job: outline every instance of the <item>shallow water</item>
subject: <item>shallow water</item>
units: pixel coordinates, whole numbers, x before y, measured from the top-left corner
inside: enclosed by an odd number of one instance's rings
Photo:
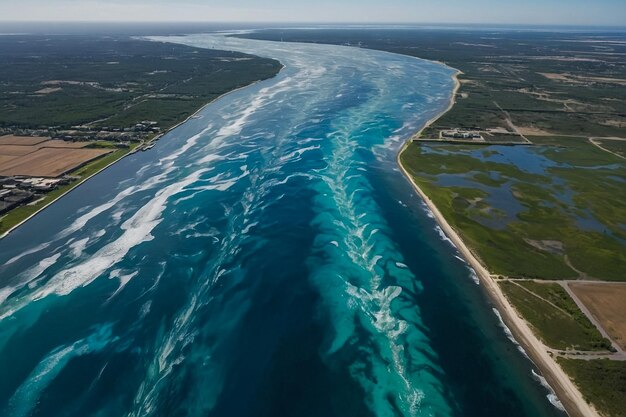
[[[286,44],[198,35],[167,40],[203,47],[236,50],[279,59],[286,66],[279,76],[223,97],[159,141],[152,151],[134,154],[85,183],[0,242],[0,370],[0,414],[8,416],[92,415],[97,416],[369,416],[550,416],[563,414],[548,402],[548,392],[531,373],[531,364],[507,338],[496,316],[453,247],[440,238],[434,223],[395,166],[395,154],[405,137],[446,107],[453,86],[450,68],[404,56],[337,46]]]

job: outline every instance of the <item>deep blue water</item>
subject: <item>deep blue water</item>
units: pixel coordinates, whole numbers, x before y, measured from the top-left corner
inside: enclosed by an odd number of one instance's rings
[[[547,399],[548,392],[533,376],[530,363],[508,338],[469,270],[439,231],[395,165],[396,150],[411,132],[446,107],[453,86],[450,68],[404,56],[337,46],[285,44],[199,35],[167,39],[197,46],[236,50],[279,59],[286,66],[279,76],[221,98],[185,124],[163,137],[151,151],[131,155],[70,193],[3,240],[0,249],[0,416],[563,416]]]

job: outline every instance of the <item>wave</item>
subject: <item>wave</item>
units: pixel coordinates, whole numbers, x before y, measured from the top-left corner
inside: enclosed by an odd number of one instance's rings
[[[434,229],[438,234],[441,240],[442,240],[449,243],[450,245],[456,249],[458,249],[456,245],[454,243],[445,233],[439,225],[436,225]]]
[[[166,206],[167,200],[198,180],[200,176],[204,171],[200,170],[190,175],[183,180],[165,187],[156,193],[155,197],[138,210],[133,216],[122,224],[121,228],[123,232],[117,239],[101,248],[93,255],[83,262],[59,272],[32,293],[10,303],[0,315],[1,320],[13,314],[32,301],[38,300],[53,294],[60,295],[67,295],[76,289],[90,284],[107,270],[123,259],[130,250],[140,244],[153,239],[151,232],[161,221],[161,215]],[[40,274],[52,264],[58,260],[58,256],[48,259],[41,267],[33,272]]]
[[[46,242],[41,244],[40,244],[30,249],[24,251],[5,262],[5,265],[9,265],[15,262],[24,257],[38,252],[48,247],[53,243],[51,242]]]
[[[535,372],[535,369],[531,370],[533,376],[542,386],[548,390],[547,397],[549,401],[553,406],[561,411],[566,412],[566,409],[558,398],[554,390],[543,376]]]
[[[113,340],[111,324],[100,325],[97,331],[86,338],[78,341],[70,345],[57,348],[51,352],[35,367],[9,400],[8,405],[3,415],[10,417],[25,417],[31,415],[44,391],[69,362],[76,357],[99,351],[106,347]]]
[[[468,268],[470,272],[470,277],[472,280],[476,285],[480,285],[480,280],[475,270],[472,268],[468,266]]]
[[[320,145],[314,145],[310,146],[298,149],[282,157],[281,156],[281,161],[285,162],[286,161],[298,161],[304,153],[314,150],[318,150],[320,149]]]
[[[508,339],[512,342],[523,355],[529,359],[531,359],[530,358],[522,346],[517,341],[508,327],[504,322],[500,313],[496,308],[492,308],[492,310],[497,317],[500,325]]]

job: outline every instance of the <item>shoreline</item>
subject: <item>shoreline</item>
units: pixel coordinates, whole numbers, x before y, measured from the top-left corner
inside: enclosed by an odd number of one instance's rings
[[[16,229],[24,224],[35,216],[40,213],[44,210],[63,197],[67,195],[85,182],[94,176],[105,170],[114,164],[118,162],[129,155],[130,155],[138,151],[140,144],[138,146],[93,173],[84,178],[81,178],[77,183],[61,194],[43,206],[21,221],[15,225],[10,228],[1,235],[0,234],[0,239],[3,239]],[[93,161],[94,163],[98,161],[98,159]],[[23,207],[24,206],[20,206],[16,208]],[[9,211],[7,214],[11,213]]]
[[[161,139],[161,138],[180,126],[184,124],[196,116],[208,106],[226,96],[237,92],[246,88],[251,87],[259,83],[275,77],[279,75],[286,66],[281,64],[281,68],[273,77],[261,80],[256,80],[251,83],[226,92],[222,94],[210,101],[204,104],[191,114],[182,121],[169,128],[164,132],[160,133],[150,140],[141,145],[148,145],[153,143]],[[137,151],[143,150],[137,147]]]
[[[460,86],[458,76],[463,73],[457,70],[453,77],[455,85],[448,107],[438,115],[429,121],[416,133],[407,140],[396,155],[396,161],[401,171],[433,215],[437,223],[478,276],[484,291],[495,308],[499,313],[505,325],[510,329],[514,338],[526,352],[531,361],[537,368],[555,393],[570,417],[600,417],[599,413],[591,405],[586,402],[578,389],[556,361],[551,357],[543,344],[534,334],[525,320],[519,316],[514,308],[505,297],[496,280],[492,279],[490,273],[479,259],[463,241],[461,237],[447,221],[433,202],[423,191],[403,165],[400,158],[402,154],[414,138],[419,136],[425,129],[453,108],[456,103],[456,95]]]
[[[78,188],[82,184],[96,175],[104,171],[116,163],[133,154],[147,149],[143,148],[147,145],[153,144],[169,133],[190,120],[199,113],[204,110],[207,106],[228,95],[249,87],[253,86],[268,79],[257,80],[247,85],[225,92],[212,100],[204,104],[182,121],[169,128],[164,132],[157,135],[148,141],[139,143],[136,147],[105,166],[84,178],[83,178],[73,186],[40,208],[18,223],[11,227],[6,231],[0,235],[0,240],[4,238],[31,219],[71,192]],[[279,75],[286,66],[281,64],[280,70],[272,77],[267,79],[273,78]],[[97,162],[97,159],[92,162]],[[11,211],[5,213],[9,214]]]

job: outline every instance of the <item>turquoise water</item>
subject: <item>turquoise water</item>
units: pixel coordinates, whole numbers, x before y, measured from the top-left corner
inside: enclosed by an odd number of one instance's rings
[[[548,401],[549,391],[532,375],[531,365],[505,332],[467,267],[440,232],[395,165],[395,154],[408,135],[447,106],[453,85],[450,68],[408,57],[347,47],[274,43],[195,34],[191,37],[159,39],[202,47],[242,51],[278,59],[286,66],[278,77],[229,94],[202,110],[199,115],[162,138],[151,151],[133,154],[81,186],[0,242],[0,415],[13,416],[556,416],[564,414]]]

